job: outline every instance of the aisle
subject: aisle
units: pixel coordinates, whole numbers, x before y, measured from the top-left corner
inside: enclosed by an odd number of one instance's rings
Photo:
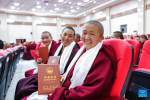
[[[5,100],[14,100],[15,89],[18,81],[26,76],[24,76],[25,71],[29,70],[30,69],[38,67],[37,66],[35,60],[26,60],[20,59],[20,61],[19,62],[16,70],[13,78],[10,86],[8,90],[7,94],[5,98]]]

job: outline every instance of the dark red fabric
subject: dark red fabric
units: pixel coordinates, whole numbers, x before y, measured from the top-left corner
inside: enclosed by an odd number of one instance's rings
[[[37,75],[33,76],[32,76],[24,78],[20,80],[19,81],[16,88],[15,96],[14,100],[19,100],[29,95],[38,90],[37,85],[38,87],[37,79],[38,81],[38,79]],[[32,80],[32,84],[31,82]],[[27,80],[29,81],[26,81]]]
[[[28,60],[32,59],[31,58],[30,50],[34,50],[36,48],[36,44],[31,44],[27,46],[26,51],[24,51],[23,58],[23,59]]]
[[[38,75],[37,74],[33,74],[33,72],[35,69],[36,68],[28,70],[25,72],[25,77],[29,77],[34,75]]]
[[[108,97],[109,97],[110,92],[111,88],[112,85],[114,80],[115,74],[116,65],[117,63],[114,51],[113,50],[110,46],[106,45],[103,45],[98,54],[95,60],[92,65],[90,70],[82,86],[78,86],[69,90],[68,89],[71,83],[70,80],[73,74],[74,66],[76,65],[74,65],[68,74],[66,80],[62,86],[62,88],[56,88],[51,97],[48,97],[48,100],[94,100],[99,98]]]
[[[38,75],[34,75],[34,76],[27,77],[23,79],[19,80],[18,84],[17,84],[15,96],[15,100],[19,100],[26,96],[27,96],[34,92],[38,90]],[[79,49],[79,48],[78,44],[76,44],[73,49],[71,53],[71,56],[70,56],[68,61],[65,67],[65,68],[68,67],[68,66],[72,60],[76,53]],[[61,54],[61,53],[62,52],[58,53]]]

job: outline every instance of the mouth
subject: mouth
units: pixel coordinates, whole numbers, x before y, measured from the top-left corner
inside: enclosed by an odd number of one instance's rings
[[[93,42],[89,41],[85,41],[85,44],[91,44]]]
[[[64,43],[68,43],[68,41],[64,41]]]

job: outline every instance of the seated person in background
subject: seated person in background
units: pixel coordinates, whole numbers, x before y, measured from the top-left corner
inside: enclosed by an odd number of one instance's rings
[[[147,39],[146,35],[141,35],[140,37],[141,45],[140,49],[142,50],[142,48],[144,44],[148,39]]]
[[[53,39],[51,33],[47,31],[44,31],[41,36],[42,42],[45,46],[48,46],[49,56],[52,56],[54,51],[59,47],[58,43],[53,40],[51,39]],[[35,69],[32,69],[25,72],[25,77],[28,77],[34,75],[33,72]],[[38,58],[37,61],[38,64],[42,62],[42,59],[40,58]],[[34,44],[34,43],[33,42],[33,44]],[[47,62],[46,61],[46,63],[47,63]]]
[[[60,34],[60,35],[62,42],[56,51],[55,50],[54,56],[61,56],[60,61],[60,74],[64,74],[66,71],[70,63],[74,57],[76,53],[79,49],[79,45],[78,44],[74,42],[75,32],[73,28],[71,27],[67,27],[63,29],[62,34]],[[24,97],[29,95],[34,92],[38,90],[38,75],[34,75],[34,76],[27,77],[25,78],[20,80],[17,85],[16,90],[15,96],[15,100],[19,100]],[[39,60],[38,63],[41,63],[41,60]],[[37,70],[36,70],[33,72],[37,72]]]
[[[135,39],[137,41],[140,43],[140,37],[138,36],[136,36]]]
[[[39,100],[39,98],[42,98],[42,100],[93,100],[110,96],[110,91],[115,77],[116,65],[117,63],[114,51],[113,50],[110,45],[105,45],[102,43],[104,30],[102,24],[97,21],[92,20],[87,22],[86,22],[83,28],[81,39],[82,39],[83,45],[74,58],[70,64],[64,76],[62,83],[62,87],[60,88],[56,88],[52,94],[46,95],[40,95],[36,94],[39,92],[35,92],[28,97],[21,99],[24,100]]]
[[[150,35],[147,36],[148,40],[150,40]]]
[[[3,50],[4,46],[4,44],[2,40],[0,40],[0,50]]]
[[[3,50],[6,50],[8,47],[9,49],[8,44],[7,42],[2,42],[4,43],[4,47]]]
[[[123,39],[123,35],[122,32],[118,31],[114,31],[116,32],[113,32],[112,38],[115,39]]]
[[[28,42],[27,46],[23,48],[25,49],[23,56],[23,59],[28,60],[32,59],[31,58],[30,50],[34,50],[36,47],[37,46],[30,43],[32,42]]]
[[[139,42],[140,46],[140,51],[143,45],[143,43],[141,43],[140,38],[141,37],[137,36],[136,35],[135,40]]]
[[[77,44],[80,40],[80,35],[79,34],[75,34],[75,41]]]

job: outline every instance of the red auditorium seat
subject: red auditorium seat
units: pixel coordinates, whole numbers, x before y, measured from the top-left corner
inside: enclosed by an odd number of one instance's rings
[[[137,63],[139,54],[140,49],[140,45],[139,42],[138,42],[135,40],[125,40],[134,47],[134,65],[137,65],[138,61]]]
[[[134,52],[133,48],[130,44],[123,40],[115,39],[117,40],[113,39],[109,39],[111,40],[104,40],[103,43],[109,45],[114,49],[116,56],[117,60],[117,64],[116,79],[114,81],[110,94],[110,98],[98,99],[99,100],[126,100],[126,99],[122,97],[125,93],[126,88],[129,80],[133,65],[133,56]]]
[[[138,68],[134,71],[132,73],[131,78],[128,89],[127,90],[126,94],[126,98],[130,100],[150,100],[150,40],[149,40],[145,42],[142,50],[141,57],[140,59]],[[138,94],[139,90],[140,89],[146,89],[147,91],[147,97],[139,97],[140,95]]]
[[[82,41],[79,41],[78,43],[80,47],[80,49],[83,45]]]

